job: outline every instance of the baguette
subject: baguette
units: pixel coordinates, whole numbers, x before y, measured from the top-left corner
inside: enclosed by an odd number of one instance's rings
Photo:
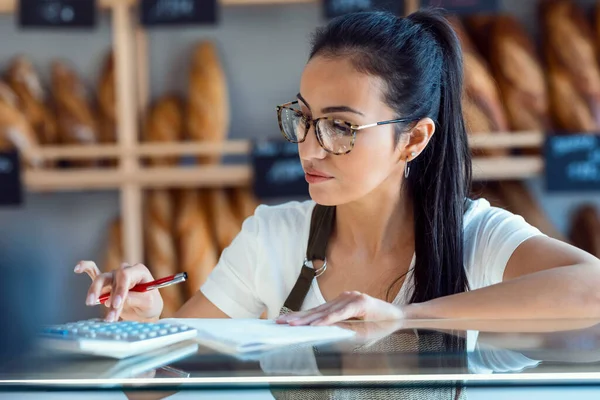
[[[175,213],[173,201],[168,190],[151,190],[146,193],[146,220],[145,234],[147,253],[147,264],[151,272],[156,279],[176,274],[178,272],[177,265],[176,247],[173,232],[175,217]],[[164,304],[162,318],[171,317],[183,304],[181,289],[179,285],[174,285],[161,289],[161,294]]]
[[[489,66],[476,49],[468,36],[462,23],[457,17],[452,16],[448,18],[460,41],[463,50],[464,64],[464,82],[465,91],[463,95],[463,106],[466,126],[469,134],[477,134],[508,130],[508,125],[497,86],[489,70]],[[476,151],[476,154],[481,154],[498,156],[507,154],[506,149],[487,149]]]
[[[187,298],[192,297],[200,288],[216,265],[218,257],[216,248],[214,243],[205,209],[201,203],[201,198],[197,190],[187,189],[181,192],[179,196],[178,212],[176,224],[177,228],[177,239],[179,247],[179,263],[182,270],[188,274],[188,279],[186,283]]]
[[[60,142],[64,144],[80,144],[89,145],[99,143],[96,121],[88,102],[86,90],[76,73],[65,64],[57,61],[52,63],[52,88],[58,119],[59,134]],[[97,165],[97,162],[91,161],[76,162],[76,165],[86,166]]]
[[[117,126],[116,97],[116,82],[114,64],[114,58],[111,50],[107,55],[105,59],[97,86],[98,120],[98,132],[99,142],[104,143],[117,143]],[[105,162],[111,166],[116,166],[116,160],[112,159]]]
[[[230,114],[228,101],[228,89],[225,75],[220,62],[215,45],[209,41],[202,41],[196,47],[193,54],[190,75],[190,89],[188,97],[187,116],[187,131],[190,139],[195,141],[222,142],[227,136],[230,123]],[[221,156],[205,156],[197,158],[200,163],[220,163]]]
[[[596,207],[593,205],[584,205],[575,212],[570,229],[570,235],[573,245],[597,257],[600,257],[600,219]]]
[[[465,17],[464,21],[466,30],[468,31],[470,37],[484,59],[489,60],[491,56],[490,42],[491,32],[495,16],[492,14],[473,14]]]
[[[245,220],[249,217],[253,215],[259,204],[250,187],[237,187],[229,189],[228,194],[232,209],[238,219],[240,228]]]
[[[498,185],[496,181],[486,181],[482,182],[473,182],[472,187],[471,197],[475,199],[483,199],[489,202],[491,206],[504,209],[507,209],[507,206],[499,190]]]
[[[146,117],[143,132],[143,139],[148,142],[176,142],[181,140],[183,135],[183,120],[182,103],[181,99],[174,95],[167,95],[156,101],[151,107]],[[166,157],[162,158],[154,157],[149,161],[151,165],[173,165],[177,163],[177,157]]]
[[[522,216],[528,223],[537,228],[543,233],[550,237],[564,241],[568,240],[555,227],[548,219],[534,197],[526,187],[523,182],[517,181],[502,181],[497,183],[498,187],[498,191],[501,197],[501,201],[505,204],[507,209],[513,213]]]
[[[556,116],[555,122],[558,129],[575,132],[587,132],[596,131],[600,126],[600,69],[598,65],[591,28],[582,9],[574,3],[568,0],[546,0],[541,3],[540,11],[542,28],[545,40],[543,45],[549,72],[549,85],[551,100],[551,111]],[[561,101],[563,95],[569,96]]]
[[[122,240],[123,242],[122,233],[122,222],[120,216],[111,221],[109,229],[104,262],[102,268],[102,272],[110,272],[119,269],[123,263],[124,255]]]
[[[206,202],[210,217],[209,222],[212,228],[216,242],[218,254],[221,254],[224,249],[228,247],[240,231],[241,225],[239,217],[235,214],[232,203],[229,200],[227,194],[224,189],[209,189],[206,193]]]
[[[58,138],[58,134],[55,116],[47,104],[46,92],[42,84],[38,74],[34,67],[29,60],[22,56],[18,56],[12,60],[9,66],[7,74],[7,82],[18,98],[18,106],[28,120],[34,131],[36,132],[39,143],[44,145],[57,143]]]
[[[555,126],[560,130],[567,132],[596,132],[597,126],[593,113],[586,101],[577,90],[571,78],[563,68],[550,63],[547,71],[549,83],[550,105],[552,112]]]
[[[533,43],[523,28],[514,17],[505,15],[494,17],[490,27],[490,62],[494,76],[498,82],[501,95],[506,109],[511,130],[518,131],[536,130],[545,131],[550,130],[549,106],[547,85],[544,72]]]
[[[29,122],[25,116],[17,107],[17,97],[6,84],[0,82],[0,149],[10,149],[17,148],[24,160],[26,165],[30,167],[41,167],[43,162],[37,138]]]

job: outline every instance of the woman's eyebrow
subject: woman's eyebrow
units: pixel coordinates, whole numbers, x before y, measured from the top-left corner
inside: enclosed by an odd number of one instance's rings
[[[334,106],[330,107],[322,108],[321,112],[325,114],[327,113],[342,112],[349,112],[364,116],[364,114],[350,107],[346,106]],[[300,93],[297,93],[297,98],[301,101],[310,109],[310,106]]]
[[[331,107],[327,107],[322,109],[321,112],[325,114],[327,113],[344,112],[349,112],[364,116],[364,114],[352,108],[345,106],[335,106]]]

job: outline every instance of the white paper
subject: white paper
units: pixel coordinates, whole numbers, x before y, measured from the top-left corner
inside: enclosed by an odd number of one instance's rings
[[[284,346],[297,345],[311,343],[321,343],[348,339],[354,336],[356,332],[334,326],[290,326],[286,324],[277,324],[272,320],[246,319],[165,319],[161,322],[187,325],[198,330],[197,341],[202,344],[229,353],[250,353],[261,352],[278,348]]]

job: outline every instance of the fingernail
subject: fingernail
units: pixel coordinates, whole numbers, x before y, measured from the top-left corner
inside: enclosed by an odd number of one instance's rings
[[[107,314],[106,321],[109,322],[114,322],[115,318],[115,311],[111,311]]]
[[[116,295],[112,303],[113,307],[115,308],[119,308],[122,302],[122,297],[120,295]]]
[[[90,305],[94,305],[95,299],[93,294],[91,294],[87,297],[86,304],[92,306]]]
[[[79,264],[75,266],[74,271],[75,272],[79,272],[80,270],[80,266]]]

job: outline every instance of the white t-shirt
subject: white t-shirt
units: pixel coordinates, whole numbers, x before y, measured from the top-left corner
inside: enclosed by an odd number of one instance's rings
[[[260,205],[255,211],[254,215],[245,220],[241,231],[228,248],[224,250],[217,265],[201,289],[202,293],[221,310],[232,318],[258,318],[266,308],[269,319],[276,318],[283,304],[297,280],[306,254],[312,211],[315,205],[314,201],[294,202],[273,206]],[[470,201],[464,217],[464,262],[471,291],[480,288],[501,282],[507,262],[517,247],[526,240],[542,233],[520,217],[502,209],[493,207],[484,199]],[[310,309],[325,302],[315,278],[303,304],[302,309]],[[412,285],[412,274],[410,272],[393,303],[405,304],[410,297]]]

